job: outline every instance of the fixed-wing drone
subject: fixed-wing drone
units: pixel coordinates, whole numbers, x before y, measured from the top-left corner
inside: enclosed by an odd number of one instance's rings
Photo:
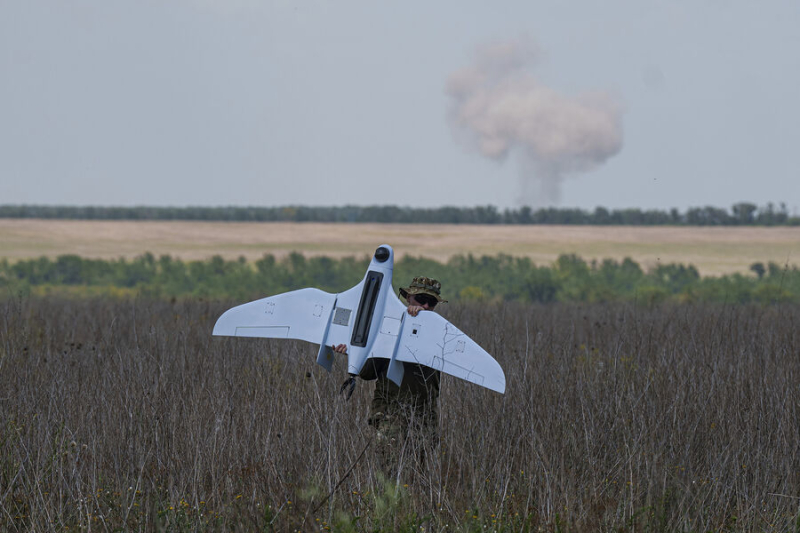
[[[385,244],[377,248],[364,278],[359,284],[342,293],[332,294],[311,287],[265,298],[235,307],[223,313],[214,326],[213,335],[224,336],[297,339],[319,344],[317,363],[330,372],[334,355],[332,346],[348,344],[348,373],[353,377],[358,376],[369,358],[389,359],[387,377],[398,385],[402,382],[404,370],[402,363],[417,363],[501,393],[505,392],[505,376],[501,367],[486,351],[452,324],[433,311],[421,311],[414,317],[408,314],[407,308],[392,291],[394,253],[390,246]]]

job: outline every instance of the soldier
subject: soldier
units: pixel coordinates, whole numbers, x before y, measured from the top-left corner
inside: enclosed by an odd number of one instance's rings
[[[377,380],[370,411],[368,423],[375,428],[378,455],[383,471],[390,477],[397,467],[400,456],[415,457],[423,464],[425,460],[425,446],[434,444],[438,435],[437,405],[440,385],[440,372],[414,363],[404,363],[404,374],[400,387],[386,377],[389,359],[370,358],[364,366],[359,377],[366,380]],[[421,276],[413,279],[408,288],[399,288],[399,295],[407,301],[409,315],[416,316],[421,311],[432,311],[438,303],[447,302],[441,298],[441,284],[436,280]],[[332,348],[338,353],[345,354],[348,348],[344,343]]]

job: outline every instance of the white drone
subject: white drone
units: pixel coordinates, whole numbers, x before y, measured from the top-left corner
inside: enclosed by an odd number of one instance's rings
[[[404,372],[403,363],[417,363],[501,393],[505,392],[505,374],[495,359],[465,334],[435,312],[421,310],[415,318],[408,314],[407,308],[392,291],[394,253],[390,246],[385,244],[377,248],[364,278],[359,284],[342,293],[332,294],[313,288],[302,289],[261,299],[235,307],[225,312],[216,322],[212,335],[221,336],[297,339],[319,344],[317,363],[330,372],[334,356],[332,346],[348,344],[348,370],[352,385],[369,358],[389,359],[387,377],[400,386]]]

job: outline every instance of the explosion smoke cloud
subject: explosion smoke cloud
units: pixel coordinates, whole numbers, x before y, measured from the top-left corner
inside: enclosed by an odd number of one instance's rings
[[[620,151],[622,144],[621,110],[614,100],[606,93],[589,93],[573,97],[562,94],[540,83],[530,72],[537,62],[538,50],[530,41],[522,39],[495,43],[478,48],[473,64],[454,72],[448,77],[446,91],[451,99],[449,118],[456,134],[466,134],[468,144],[484,156],[500,161],[506,159],[511,152],[520,156],[520,203],[526,205],[541,205],[559,203],[561,182],[566,176],[592,170]]]

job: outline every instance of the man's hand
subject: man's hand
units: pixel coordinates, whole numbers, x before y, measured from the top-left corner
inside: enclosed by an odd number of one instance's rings
[[[408,306],[407,311],[410,316],[415,317],[416,317],[419,312],[419,311],[426,310],[425,307],[412,304]]]
[[[340,390],[340,394],[347,392],[346,397],[348,399],[350,398],[353,392],[356,385],[355,375],[351,375],[342,385]],[[347,344],[340,344],[338,345],[332,345],[331,347],[334,352],[341,354],[347,354]]]

